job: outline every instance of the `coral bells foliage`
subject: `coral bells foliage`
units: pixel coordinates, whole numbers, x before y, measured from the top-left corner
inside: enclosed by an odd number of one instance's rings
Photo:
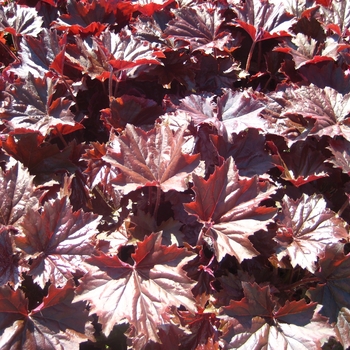
[[[350,347],[350,204],[350,1],[332,0],[290,1],[258,0],[159,0],[155,1],[107,0],[12,0],[0,2],[0,344],[1,350],[114,349],[158,350],[281,349],[346,349]]]

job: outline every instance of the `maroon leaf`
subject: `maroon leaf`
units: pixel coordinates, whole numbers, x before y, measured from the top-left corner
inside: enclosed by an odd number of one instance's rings
[[[316,262],[323,254],[326,245],[336,243],[342,239],[346,239],[348,235],[344,221],[326,207],[326,202],[321,195],[315,195],[309,196],[303,195],[301,198],[295,201],[285,196],[282,201],[282,211],[277,219],[278,227],[277,234],[275,238],[279,245],[276,252],[279,260],[286,256],[290,258],[291,264],[295,267],[298,265],[312,272],[316,270]]]
[[[82,33],[85,34],[90,33],[98,35],[106,28],[108,23],[110,24],[114,23],[116,19],[112,9],[109,5],[108,1],[102,0],[98,2],[94,1],[90,3],[73,0],[67,0],[67,6],[68,14],[61,15],[58,20],[52,25],[59,30],[64,30],[68,29],[72,34],[78,34]]]
[[[46,136],[52,128],[66,126],[66,134],[70,128],[71,132],[83,127],[79,124],[76,124],[74,120],[73,115],[70,111],[73,102],[63,98],[52,99],[55,92],[55,83],[54,79],[48,78],[36,78],[29,72],[25,84],[20,83],[8,85],[7,90],[10,101],[7,108],[0,108],[2,114],[2,118],[9,120],[7,124],[14,129],[19,128],[26,128],[31,130],[40,131],[42,135]]]
[[[255,175],[262,175],[273,167],[272,158],[265,149],[265,137],[259,133],[258,129],[250,128],[237,134],[233,134],[231,137],[231,142],[225,142],[225,138],[211,134],[211,139],[217,149],[219,154],[226,159],[232,156],[238,169],[240,175],[243,176],[251,177]]]
[[[216,109],[217,111],[217,107],[213,100],[215,95],[211,94],[206,94],[200,95],[196,94],[192,94],[182,99],[178,108],[175,112],[184,111],[190,117],[194,126],[198,128],[201,124],[205,123],[214,126],[219,132],[223,133],[224,129],[223,128],[222,122],[218,119]]]
[[[127,95],[124,95],[118,98],[110,97],[110,108],[102,111],[101,119],[105,120],[107,125],[116,129],[125,127],[128,123],[136,126],[141,125],[152,125],[159,115],[163,114],[163,109],[153,100],[145,99],[145,98]]]
[[[97,232],[96,228],[99,222],[99,216],[89,213],[84,213],[80,210],[72,213],[72,209],[67,202],[67,198],[62,198],[61,200],[57,199],[52,203],[45,203],[42,213],[29,209],[21,225],[23,234],[15,236],[16,246],[26,253],[28,259],[33,259],[29,273],[35,277],[34,281],[44,287],[46,282],[50,281],[54,285],[58,286],[62,285],[71,278],[73,273],[78,269],[83,269],[82,263],[87,256],[91,255],[94,250],[91,240]]]
[[[298,69],[306,64],[314,64],[320,62],[332,60],[338,60],[339,52],[347,47],[339,46],[338,42],[331,38],[329,38],[322,44],[322,48],[319,49],[320,44],[314,39],[307,36],[306,34],[298,33],[294,39],[293,37],[288,45],[284,44],[279,47],[274,49],[274,51],[289,53],[292,56],[295,63],[295,68]]]
[[[132,236],[134,240],[138,240],[142,241],[145,236],[150,234],[154,232],[162,232],[162,245],[170,245],[175,244],[178,246],[183,246],[183,234],[181,231],[182,224],[178,221],[171,218],[158,224],[157,219],[153,214],[147,212],[147,214],[140,210],[138,210],[137,215],[128,216],[132,224],[136,226],[132,230]]]
[[[101,34],[100,39],[94,38],[94,40],[83,40],[80,36],[75,36],[76,45],[67,45],[67,51],[66,55],[71,64],[75,65],[84,72],[95,78],[103,80],[110,78],[111,72],[111,67],[117,71],[125,71],[127,76],[134,77],[141,73],[141,71],[149,69],[149,65],[157,65],[161,64],[158,58],[165,56],[159,51],[155,51],[149,43],[145,41],[141,41],[133,36],[124,31],[117,34],[108,31]],[[141,66],[140,70],[136,70]]]
[[[344,173],[349,174],[350,174],[350,145],[349,141],[342,139],[332,139],[329,144],[328,150],[329,149],[330,149],[334,157],[328,160],[337,168],[340,168]]]
[[[43,144],[44,137],[38,133],[30,132],[27,130],[23,130],[19,133],[10,133],[6,141],[2,145],[5,151],[19,161],[23,163],[24,166],[28,167],[31,174],[38,175],[43,179],[45,179],[45,175],[61,172],[71,171],[71,173],[75,173],[76,167],[70,159],[72,155],[74,145],[73,143],[69,145],[61,152],[57,146],[58,145],[48,144]]]
[[[0,225],[12,225],[16,226],[20,220],[22,220],[28,208],[36,208],[38,204],[38,201],[33,194],[33,177],[29,174],[28,170],[23,168],[24,167],[17,163],[6,172],[0,171],[0,184],[2,201],[0,205]]]
[[[1,6],[0,11],[0,28],[2,31],[4,30],[14,35],[23,35],[36,37],[41,31],[43,22],[42,18],[38,16],[37,11],[33,8],[18,5],[18,4],[9,2],[6,6]]]
[[[301,116],[310,123],[305,127],[301,136],[304,138],[308,135],[319,135],[317,136],[327,135],[332,137],[336,135],[343,135],[346,139],[350,139],[349,132],[350,132],[347,119],[350,111],[350,94],[344,95],[327,86],[323,89],[317,87],[312,84],[309,86],[303,86],[297,89],[287,88],[283,95],[283,107],[281,114],[288,117]]]
[[[322,21],[325,25],[329,25],[334,24],[338,26],[341,34],[345,33],[348,29],[350,25],[350,5],[348,2],[338,1],[330,1],[328,6],[320,6],[320,12]]]
[[[207,54],[214,53],[215,48],[221,51],[225,51],[225,45],[231,40],[231,36],[227,32],[220,30],[223,19],[218,8],[213,8],[211,4],[205,4],[194,6],[191,8],[182,8],[176,11],[174,20],[170,21],[164,33],[169,37],[174,38],[175,40],[188,42],[191,51],[200,50]]]
[[[311,83],[315,84],[319,88],[323,89],[328,86],[345,95],[347,93],[350,91],[350,78],[349,74],[345,71],[337,64],[333,61],[329,61],[321,65],[315,64],[301,67],[299,71],[301,75]]]
[[[328,176],[328,170],[325,161],[326,159],[323,155],[317,148],[317,141],[309,139],[305,141],[299,141],[293,144],[289,151],[280,152],[272,141],[268,143],[273,153],[275,153],[274,160],[275,165],[282,171],[281,178],[290,182],[297,187],[301,186],[311,181]]]
[[[153,74],[158,75],[158,82],[165,88],[169,88],[174,80],[187,87],[188,91],[195,91],[195,72],[197,68],[196,62],[188,53],[170,50],[164,52],[165,57],[160,59],[164,65],[158,65],[152,70]]]
[[[7,286],[0,287],[0,331],[2,334],[0,341],[0,348],[6,350],[25,348],[39,348],[43,350],[54,350],[60,348],[65,348],[78,349],[80,342],[89,339],[84,333],[88,333],[88,328],[86,324],[88,321],[87,313],[84,302],[72,303],[74,292],[74,283],[71,279],[64,287],[59,289],[50,285],[48,296],[44,299],[43,303],[29,313],[27,306],[27,300],[21,290],[13,291]]]
[[[227,130],[227,134],[238,133],[250,127],[264,130],[265,120],[258,115],[265,107],[253,94],[251,90],[247,90],[243,92],[228,90],[222,97],[218,98],[218,116],[223,122]]]
[[[181,324],[186,326],[189,334],[185,336],[181,339],[181,343],[182,349],[214,349],[219,347],[218,337],[219,333],[217,329],[219,322],[214,312],[208,312],[205,310],[201,311],[194,315],[187,311],[179,311],[180,318]]]
[[[239,301],[231,301],[229,306],[223,308],[228,316],[236,318],[241,319],[243,323],[245,319],[248,320],[256,316],[264,317],[269,318],[273,317],[273,312],[275,304],[272,300],[269,287],[261,287],[255,283],[251,284],[247,282],[242,282],[242,285],[245,297]]]
[[[350,312],[349,308],[343,307],[339,313],[336,327],[336,331],[339,339],[341,343],[344,348],[349,348],[350,344]]]
[[[0,232],[0,286],[4,285],[8,283],[12,286],[17,288],[19,284],[20,280],[20,272],[24,270],[18,266],[19,259],[19,255],[15,252],[13,238],[12,236],[13,232],[5,227],[1,225]]]
[[[63,48],[60,37],[55,30],[51,31],[44,28],[40,34],[39,39],[29,36],[22,38],[20,45],[19,55],[21,63],[19,64],[16,63],[9,67],[8,71],[13,72],[23,79],[27,78],[29,71],[35,78],[44,77],[45,74],[49,72],[51,66],[55,61],[57,55],[59,55]]]
[[[272,349],[288,348],[295,349],[319,349],[328,337],[334,334],[326,319],[317,314],[316,307],[316,303],[307,304],[304,300],[288,302],[281,308],[276,302],[272,300],[269,287],[260,287],[256,284],[242,282],[245,296],[241,301],[231,301],[230,305],[224,308],[226,313],[230,316],[223,337],[228,347],[240,349],[246,348],[253,349],[267,346]]]
[[[244,6],[235,6],[235,10],[239,19],[234,20],[234,24],[243,28],[249,35],[253,41],[259,41],[277,37],[286,36],[290,35],[288,32],[292,25],[293,21],[290,15],[287,14],[281,2],[277,5],[267,2],[269,1],[249,0],[244,2]]]
[[[344,255],[344,248],[343,244],[333,244],[326,247],[324,256],[320,261],[320,269],[314,274],[320,278],[321,283],[315,288],[309,289],[307,293],[312,299],[322,305],[321,313],[329,318],[330,322],[336,322],[338,314],[342,307],[350,308],[350,294],[349,273],[348,275],[350,260],[350,255]]]
[[[77,35],[73,38],[75,39],[75,44],[67,44],[66,49],[66,57],[69,65],[74,67],[89,75],[89,76],[93,78],[97,78],[103,80],[110,76],[110,66],[107,61],[107,57],[103,51],[98,49],[95,41],[84,39]]]
[[[170,247],[161,246],[161,233],[145,237],[144,241],[139,243],[132,257],[135,265],[130,265],[122,261],[116,256],[109,256],[102,253],[98,256],[90,258],[86,261],[99,268],[91,268],[83,278],[77,290],[78,294],[77,300],[88,300],[91,304],[91,313],[97,313],[100,322],[106,335],[110,333],[114,325],[126,320],[132,324],[138,334],[159,343],[159,338],[157,334],[157,326],[164,322],[162,315],[168,307],[184,305],[189,311],[195,311],[194,300],[189,291],[193,285],[192,281],[188,278],[182,268],[193,254],[182,248],[178,248],[174,245]]]
[[[196,86],[195,90],[213,92],[218,95],[222,94],[223,89],[231,89],[234,83],[243,80],[248,75],[246,71],[241,68],[239,62],[234,60],[231,56],[220,58],[222,57],[216,58],[211,55],[199,56],[199,67],[197,67],[196,82]]]
[[[142,65],[156,64],[157,65],[161,64],[157,57],[164,57],[164,54],[160,51],[156,51],[149,42],[140,40],[136,37],[126,32],[122,31],[121,33],[116,34],[109,32],[104,32],[97,43],[105,53],[112,67],[117,70],[130,69]],[[132,71],[128,74],[132,75]]]
[[[257,252],[248,238],[259,230],[265,228],[275,212],[274,208],[260,206],[261,201],[268,198],[271,194],[275,192],[275,187],[266,182],[259,182],[258,177],[249,178],[240,178],[232,158],[229,158],[221,167],[217,167],[212,175],[206,180],[194,174],[193,179],[196,197],[194,202],[184,204],[185,210],[189,213],[197,216],[200,222],[204,224],[201,234],[208,238],[214,248],[218,261],[221,261],[226,254],[233,255],[240,261],[256,256]]]
[[[162,125],[158,125],[150,131],[146,132],[139,128],[127,125],[124,134],[119,137],[112,136],[111,144],[107,149],[107,154],[103,159],[119,169],[122,173],[112,182],[119,188],[123,190],[125,194],[142,187],[147,186],[156,186],[160,188],[165,192],[174,189],[180,191],[187,189],[188,176],[195,170],[199,163],[199,154],[195,155],[184,154],[181,149],[184,141],[183,137],[185,129],[183,128],[174,134],[168,126]]]

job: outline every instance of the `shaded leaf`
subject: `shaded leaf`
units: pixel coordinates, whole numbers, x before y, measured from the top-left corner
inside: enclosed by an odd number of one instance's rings
[[[328,176],[328,169],[325,163],[326,158],[323,155],[320,150],[317,149],[317,141],[309,139],[305,141],[299,141],[293,144],[291,148],[288,150],[279,151],[275,144],[271,141],[268,142],[270,148],[275,155],[273,156],[274,162],[277,167],[282,173],[281,178],[292,183],[294,186],[299,187],[311,181]]]
[[[123,128],[128,124],[132,124],[136,126],[143,125],[149,125],[153,124],[157,117],[163,113],[163,109],[153,100],[128,95],[124,95],[118,98],[110,97],[110,109],[101,110],[102,114],[101,118],[105,120],[109,125],[116,129]]]
[[[99,34],[106,28],[108,23],[111,24],[116,21],[116,17],[108,3],[108,1],[102,0],[98,2],[94,1],[90,3],[73,0],[67,0],[67,9],[68,13],[62,14],[53,25],[53,26],[59,30],[64,30],[68,29],[72,34],[88,33]]]
[[[240,176],[244,176],[251,177],[255,175],[262,175],[273,167],[272,158],[265,149],[265,137],[259,133],[259,130],[254,128],[250,128],[237,134],[232,134],[230,138],[231,140],[228,144],[222,136],[211,135],[211,139],[217,149],[219,154],[226,159],[232,156],[239,172]]]
[[[44,179],[45,176],[54,174],[58,172],[64,172],[68,171],[74,173],[77,167],[72,163],[71,159],[74,148],[73,142],[62,151],[60,151],[56,144],[45,144],[43,136],[36,132],[28,132],[28,130],[22,129],[20,133],[14,132],[9,135],[6,141],[2,145],[5,151],[19,161],[28,168],[31,174],[36,175]]]
[[[322,305],[321,313],[329,318],[330,322],[336,322],[340,310],[344,307],[349,308],[350,306],[350,292],[349,275],[348,273],[350,261],[350,255],[344,255],[343,248],[343,244],[334,244],[326,246],[324,257],[319,261],[320,267],[316,272],[315,275],[320,278],[320,284],[315,288],[309,289],[307,293],[312,299]]]

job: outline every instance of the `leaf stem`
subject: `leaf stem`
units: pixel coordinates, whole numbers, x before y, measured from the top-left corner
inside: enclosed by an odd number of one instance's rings
[[[249,52],[247,60],[245,70],[248,72],[249,71],[252,58],[256,43],[256,41],[253,41],[252,45]]]
[[[156,219],[157,219],[158,211],[160,203],[161,191],[160,187],[158,185],[156,188],[156,199],[153,215],[155,218]]]
[[[67,147],[68,145],[62,134],[58,128],[57,127],[56,125],[55,127],[56,131],[58,136],[62,143],[63,143],[64,147]]]
[[[79,110],[79,109],[76,98],[73,93],[73,91],[71,87],[68,83],[63,75],[64,74],[60,74],[59,77],[63,82],[70,94],[72,98],[76,105],[77,110]]]
[[[294,283],[287,286],[280,288],[286,290],[297,289],[302,286],[309,283],[319,282],[321,281],[319,277],[307,277],[309,278],[302,279]]]

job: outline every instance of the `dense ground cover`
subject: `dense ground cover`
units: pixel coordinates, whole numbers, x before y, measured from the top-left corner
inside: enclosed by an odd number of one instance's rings
[[[350,253],[349,236],[350,210],[350,118],[350,1],[322,0],[311,1],[223,0],[213,1],[169,0],[165,1],[73,0],[19,0],[0,3],[0,184],[0,349],[124,349],[127,345],[134,349],[345,349],[350,347]]]

